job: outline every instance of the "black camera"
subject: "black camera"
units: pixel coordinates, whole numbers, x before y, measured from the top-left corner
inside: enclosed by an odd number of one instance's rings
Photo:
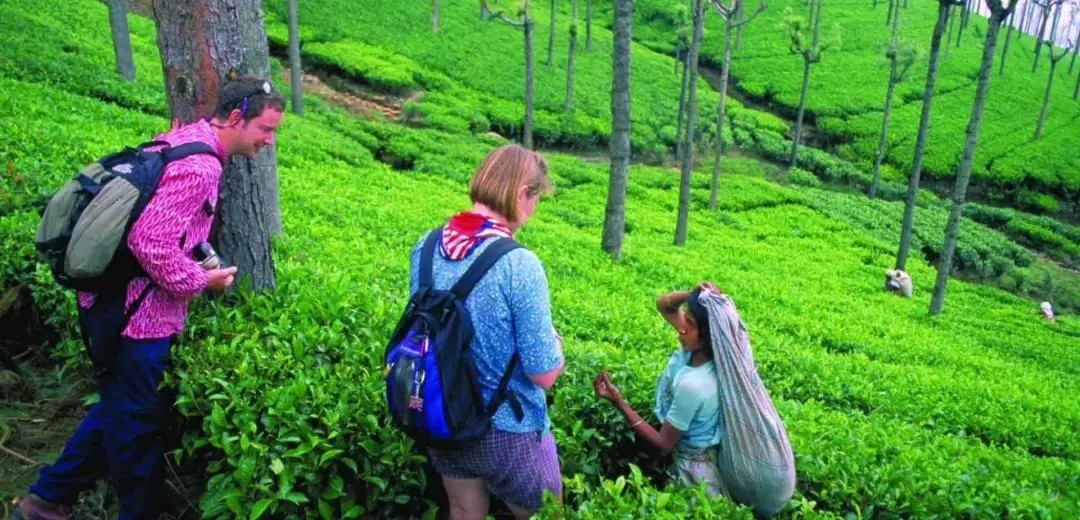
[[[209,242],[202,242],[193,249],[193,255],[195,259],[201,267],[207,270],[218,269],[225,269],[227,266]]]

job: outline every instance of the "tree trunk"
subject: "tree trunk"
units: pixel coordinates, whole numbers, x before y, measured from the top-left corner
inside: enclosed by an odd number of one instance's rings
[[[795,132],[789,162],[789,168],[797,166],[798,150],[802,135],[802,129],[805,112],[805,108],[808,95],[810,71],[811,67],[810,59],[804,55],[803,76],[799,107],[797,113]]]
[[[302,71],[300,53],[300,45],[298,33],[298,25],[297,0],[288,0],[288,16],[290,77],[290,84],[292,95],[292,111],[299,115],[303,115]]]
[[[1073,100],[1077,100],[1080,96],[1080,75],[1078,75],[1076,84],[1074,88],[1073,99]]]
[[[1070,65],[1068,73],[1071,75],[1073,72],[1075,64],[1076,64],[1077,54],[1080,54],[1080,32],[1078,32],[1076,41],[1074,45],[1073,54]]]
[[[433,32],[438,32],[439,26],[439,0],[432,0],[432,16]]]
[[[944,58],[947,59],[948,57],[954,31],[955,22],[956,18],[955,13],[956,8],[955,5],[950,5],[949,10],[950,10],[948,26],[948,35],[946,39],[946,43],[944,53]]]
[[[880,167],[885,151],[894,92],[897,81],[897,57],[894,55],[890,57],[890,72],[883,117],[882,128],[878,146],[874,162],[872,180],[867,193],[869,197],[875,197],[879,182],[880,174]]]
[[[586,0],[586,40],[585,44],[586,48],[586,51],[591,51],[591,40],[592,42],[591,33],[592,9],[592,4],[593,0]]]
[[[269,55],[259,0],[155,0],[154,7],[158,42],[164,73],[166,92],[171,114],[183,124],[212,114],[224,79],[231,70],[240,75],[269,76]],[[270,236],[280,231],[280,216],[277,205],[277,187],[274,146],[266,146],[252,159],[234,156],[223,172],[214,233],[221,256],[239,268],[239,276],[249,275],[254,291],[272,288],[274,284],[274,266],[271,251]]]
[[[745,0],[737,0],[736,13],[735,17],[737,26],[735,36],[734,50],[737,52],[741,50],[742,36],[744,23],[743,23],[745,15]]]
[[[547,51],[547,60],[546,64],[549,66],[553,65],[553,57],[555,36],[556,16],[556,0],[551,0],[550,5],[549,41]]]
[[[965,145],[952,197],[952,208],[949,215],[941,258],[937,267],[937,276],[929,311],[930,315],[937,315],[941,312],[947,284],[951,272],[960,220],[964,205],[982,118],[990,83],[993,58],[1003,17],[1006,13],[992,6],[992,13],[989,19],[978,77],[975,98],[965,138]]]
[[[602,248],[617,261],[621,260],[621,247],[625,225],[625,203],[627,176],[630,157],[630,119],[631,98],[630,94],[632,17],[632,0],[615,0],[614,5],[613,40],[613,72],[611,108],[612,112],[612,136],[609,144],[611,157],[610,166],[609,186],[602,237]]]
[[[1059,61],[1053,58],[1053,55],[1051,59],[1049,79],[1045,90],[1044,97],[1036,127],[1034,139],[1038,140],[1041,138],[1051,96],[1052,89],[1056,73],[1056,69]],[[1050,53],[1053,53],[1052,48]]]
[[[1048,25],[1051,14],[1049,3],[1043,15],[1037,39],[1036,47],[1034,53],[1032,72],[1036,72],[1038,63],[1041,55],[1041,50],[1043,46],[1045,33]]]
[[[677,123],[677,133],[676,158],[681,162],[683,147],[683,142],[682,138],[684,125],[683,124],[686,102],[686,95],[688,84],[688,76],[689,52],[687,51],[684,56],[680,95],[679,96],[679,105]]]
[[[1031,13],[1033,9],[1031,0],[1030,0],[1025,3],[1025,7],[1022,14],[1018,24],[1016,26],[1017,30],[1017,34],[1016,38],[1019,39],[1025,31],[1025,25],[1028,20],[1029,13]]]
[[[901,270],[906,269],[906,261],[909,253],[913,223],[913,216],[920,180],[923,157],[926,145],[928,128],[930,117],[940,53],[948,19],[951,12],[950,0],[939,0],[937,23],[933,32],[924,97],[913,162],[905,204],[900,244],[895,268]]]
[[[678,213],[674,244],[680,246],[685,243],[689,208],[691,172],[696,121],[696,105],[697,83],[699,52],[703,28],[704,10],[704,0],[694,0],[694,22],[692,42],[689,50],[688,65],[690,69],[688,79],[689,90],[687,104],[687,124],[684,139],[684,147],[681,159],[681,172]]]
[[[525,109],[523,145],[526,148],[533,149],[533,137],[532,133],[533,125],[533,115],[534,77],[533,54],[533,32],[534,24],[526,11],[524,24],[525,72],[526,76],[525,81]]]
[[[577,25],[577,10],[578,0],[571,0],[572,4],[572,13],[571,18],[568,51],[567,74],[566,100],[565,105],[567,112],[572,111],[573,107],[574,71],[576,45]]]
[[[1011,36],[1013,29],[1013,25],[1010,23],[1007,30],[1001,57],[1000,65],[999,70],[999,74],[1003,76],[1005,71],[1006,60],[1008,56],[1009,48],[1011,41]],[[1015,10],[1012,15],[1010,20],[1015,17]]]
[[[731,58],[732,34],[732,23],[729,17],[725,22],[725,46],[723,66],[721,71],[719,99],[717,115],[717,132],[715,150],[715,156],[712,173],[709,208],[713,211],[717,206],[719,177],[721,172],[721,163],[724,150],[723,129],[726,116],[726,98],[728,87]]]
[[[888,9],[886,23],[886,27],[891,26],[895,8],[896,0],[888,0]]]
[[[112,35],[117,72],[127,81],[134,81],[135,73],[127,19],[126,4],[124,0],[108,0],[107,4]]]
[[[960,48],[963,34],[968,24],[970,16],[971,8],[970,0],[965,0],[965,4],[961,8],[961,14],[956,43],[956,47]]]
[[[816,13],[813,7],[813,0],[811,0],[810,22],[814,27],[814,33],[811,48],[803,50],[804,67],[803,70],[803,78],[799,106],[797,114],[795,133],[792,148],[791,155],[789,159],[789,168],[797,166],[798,152],[802,135],[802,130],[809,87],[810,70],[813,59],[811,55],[815,50],[817,46],[819,33],[822,4],[822,0],[818,0]]]

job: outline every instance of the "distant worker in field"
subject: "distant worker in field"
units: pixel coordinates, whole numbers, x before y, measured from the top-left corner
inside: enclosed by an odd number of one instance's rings
[[[611,401],[627,419],[631,429],[666,455],[674,450],[674,472],[684,485],[693,486],[704,484],[710,497],[722,494],[750,507],[759,515],[771,516],[783,509],[793,493],[795,482],[794,458],[784,427],[756,371],[746,330],[731,299],[710,282],[703,282],[691,291],[675,291],[659,297],[656,302],[657,311],[678,331],[680,347],[669,358],[657,381],[654,397],[654,415],[661,425],[658,430],[630,407],[606,371],[602,371],[594,378],[594,391],[598,397]]]
[[[557,448],[550,428],[545,392],[553,386],[564,365],[561,340],[553,327],[547,278],[539,258],[512,238],[533,214],[543,193],[551,191],[547,162],[535,152],[511,143],[494,149],[484,159],[470,180],[471,209],[451,215],[445,225],[428,232],[416,242],[410,253],[410,301],[387,347],[385,372],[388,404],[395,425],[413,437],[426,452],[445,489],[450,520],[482,520],[488,516],[490,494],[504,501],[517,519],[526,519],[540,508],[545,490],[561,500],[562,486]]]
[[[85,169],[80,179],[83,186],[107,174],[111,177],[77,219],[83,235],[69,236],[72,244],[86,235],[86,248],[67,248],[67,259],[78,259],[71,265],[84,266],[104,254],[95,249],[103,236],[113,236],[138,269],[124,262],[116,276],[93,286],[73,286],[77,293],[79,323],[95,372],[100,399],[88,411],[54,463],[41,469],[38,478],[29,488],[30,495],[15,506],[14,517],[21,520],[65,520],[81,492],[93,488],[99,478],[108,477],[119,498],[119,520],[157,519],[164,504],[165,470],[162,437],[170,405],[159,391],[175,337],[182,332],[190,300],[205,291],[225,291],[232,283],[238,268],[223,265],[207,241],[215,213],[222,171],[231,156],[254,157],[261,147],[273,144],[286,102],[266,79],[243,77],[224,83],[213,115],[161,134],[136,154],[130,151],[110,156]],[[42,220],[39,238],[77,215],[71,211],[69,183],[54,196]],[[124,201],[143,197],[133,186],[156,184],[145,206],[121,238],[109,230],[125,230],[114,209]],[[142,182],[145,176],[160,176],[158,183]]]
[[[893,292],[898,295],[906,297],[911,297],[913,289],[910,275],[904,271],[897,269],[886,271],[885,289]]]
[[[1051,303],[1047,301],[1043,301],[1040,305],[1041,312],[1047,320],[1051,321],[1055,321],[1055,315]]]

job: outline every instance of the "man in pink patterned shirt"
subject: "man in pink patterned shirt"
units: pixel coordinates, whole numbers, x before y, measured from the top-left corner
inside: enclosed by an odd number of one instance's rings
[[[237,268],[204,269],[196,262],[193,249],[207,240],[218,198],[219,181],[226,161],[233,155],[252,157],[264,146],[272,145],[284,108],[284,98],[263,79],[244,77],[225,83],[213,116],[172,130],[155,138],[174,147],[189,143],[206,143],[214,152],[193,155],[170,163],[164,170],[158,188],[128,234],[126,244],[147,275],[130,281],[122,298],[79,292],[79,315],[84,337],[97,358],[97,351],[108,344],[111,363],[98,380],[100,399],[89,411],[55,463],[42,469],[36,482],[30,488],[30,496],[19,504],[15,516],[30,520],[61,520],[80,492],[91,487],[99,477],[109,476],[120,498],[120,520],[158,518],[163,499],[162,425],[169,406],[157,391],[169,358],[170,345],[183,328],[188,301],[206,289],[222,291],[232,283]],[[120,321],[130,313],[130,321]]]

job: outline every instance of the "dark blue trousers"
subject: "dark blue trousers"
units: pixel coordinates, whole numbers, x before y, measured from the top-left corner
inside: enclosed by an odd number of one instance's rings
[[[111,358],[110,370],[98,376],[100,402],[92,406],[54,464],[41,470],[38,479],[30,488],[30,492],[52,503],[72,504],[81,492],[92,487],[98,478],[108,476],[118,495],[121,507],[120,520],[157,519],[164,497],[164,470],[162,434],[169,407],[158,391],[169,357],[171,338],[140,340],[119,337],[116,324],[122,317],[122,306],[99,301],[89,310],[80,309],[80,321],[94,359]]]

